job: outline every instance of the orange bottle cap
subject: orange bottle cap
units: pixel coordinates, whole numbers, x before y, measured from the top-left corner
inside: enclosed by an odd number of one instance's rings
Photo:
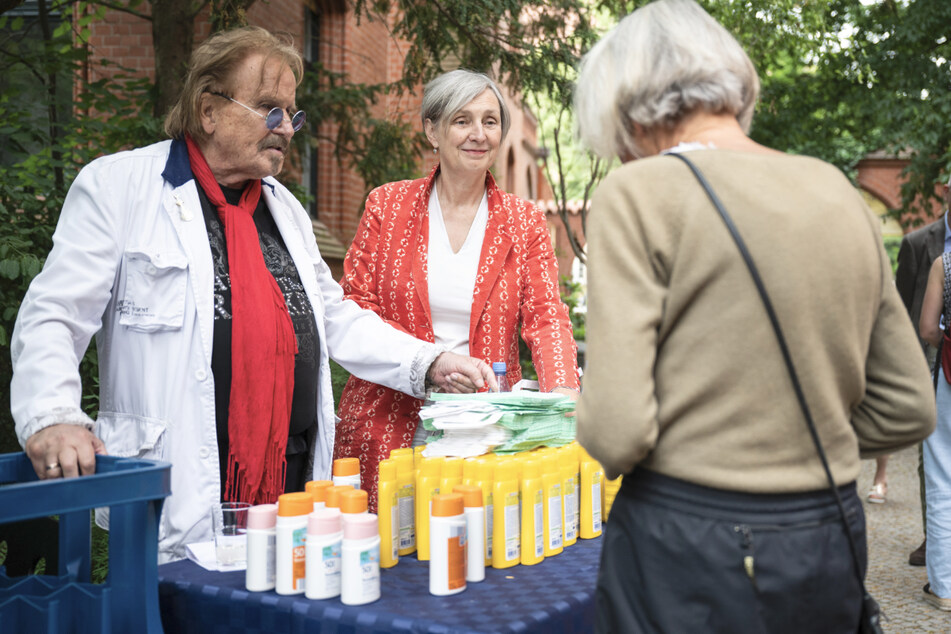
[[[333,486],[333,482],[329,480],[320,480],[316,481],[310,481],[305,484],[305,491],[311,494],[314,502],[325,502],[326,498],[326,489]]]
[[[435,517],[450,517],[464,514],[464,504],[463,495],[459,493],[449,493],[447,494],[438,494],[432,498],[432,511],[431,515]]]
[[[339,485],[326,488],[325,491],[326,495],[325,500],[325,507],[330,508],[340,508],[340,496],[344,491],[353,490],[352,485]]]
[[[483,506],[482,490],[481,487],[473,485],[464,485],[460,484],[453,487],[453,492],[461,494],[463,497],[464,507],[468,508],[479,507]]]
[[[355,490],[344,491],[340,493],[340,511],[343,513],[361,513],[367,511],[368,507],[368,494],[365,490],[353,489]]]
[[[360,464],[358,458],[350,457],[335,459],[333,465],[333,476],[348,476],[359,475],[360,471]]]
[[[305,492],[286,493],[279,496],[278,501],[278,516],[286,517],[291,516],[307,515],[313,511],[314,498],[311,493]]]
[[[395,480],[397,476],[397,461],[393,459],[384,459],[379,462],[379,479],[381,482],[385,480]]]

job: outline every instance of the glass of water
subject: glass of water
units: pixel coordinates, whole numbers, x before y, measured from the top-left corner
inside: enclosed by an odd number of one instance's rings
[[[246,563],[246,535],[248,514],[251,504],[239,502],[226,502],[213,506],[213,522],[217,565],[222,570],[243,568]]]

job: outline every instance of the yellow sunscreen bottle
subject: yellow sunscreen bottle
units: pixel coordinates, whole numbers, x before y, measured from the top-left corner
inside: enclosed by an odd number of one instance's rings
[[[521,499],[521,565],[534,565],[541,562],[544,558],[544,490],[539,461],[532,459],[524,461],[522,467],[522,478],[520,483]]]
[[[392,459],[383,459],[379,464],[378,497],[378,518],[380,538],[380,568],[388,568],[395,566],[399,559],[399,515],[397,473],[396,461]]]
[[[440,491],[448,493],[452,491],[456,484],[462,484],[463,466],[463,459],[460,457],[446,457],[442,465],[442,470],[440,484]]]
[[[495,462],[494,456],[482,456],[476,462],[476,475],[472,484],[481,488],[484,503],[485,515],[485,542],[484,546],[485,554],[485,566],[491,566],[492,562],[493,502],[493,478]]]
[[[519,484],[515,477],[515,464],[511,458],[500,458],[495,467],[495,477],[493,485],[493,498],[494,504],[492,566],[496,568],[506,568],[517,565],[520,560],[519,492]]]
[[[413,448],[414,464],[415,469],[419,470],[420,463],[423,457],[422,453],[425,448],[425,445],[420,445]]]
[[[428,561],[430,557],[429,540],[429,534],[432,498],[440,492],[439,484],[441,472],[441,458],[422,458],[417,473],[415,513],[417,558],[421,561]]]
[[[462,484],[468,486],[473,485],[476,478],[476,474],[478,458],[473,457],[463,459],[462,474]]]
[[[579,536],[584,539],[589,539],[597,537],[601,534],[601,513],[603,477],[603,470],[600,464],[582,449],[580,453],[580,521]]]
[[[415,508],[416,474],[412,448],[392,450],[391,454],[396,466],[396,480],[398,503],[399,551],[400,556],[408,555],[416,551]]]
[[[551,452],[543,454],[541,461],[544,505],[543,511],[544,531],[544,554],[546,558],[563,552],[563,493],[562,495],[563,485],[557,456]]]
[[[563,543],[565,547],[570,546],[576,543],[578,534],[579,512],[578,487],[578,465],[573,448],[565,447],[559,453],[559,466],[563,484]]]

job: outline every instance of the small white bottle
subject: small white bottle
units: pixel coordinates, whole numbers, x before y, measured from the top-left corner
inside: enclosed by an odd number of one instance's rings
[[[246,590],[253,592],[258,592],[270,590],[275,588],[275,575],[276,521],[278,509],[277,504],[264,504],[251,507],[248,511],[248,520],[246,533],[247,543]]]
[[[430,519],[430,544],[429,589],[432,595],[443,596],[456,594],[466,589],[466,549],[467,535],[463,496],[459,492],[435,495],[432,500],[432,509]]]
[[[342,544],[343,536],[342,515],[338,509],[330,508],[316,510],[308,516],[308,529],[306,547],[306,597],[310,599],[326,599],[339,596],[341,592]]]
[[[454,493],[459,493],[463,495],[464,512],[467,539],[466,554],[467,563],[465,577],[467,582],[482,582],[485,578],[485,511],[482,499],[482,487],[474,485],[457,485],[454,489]]]
[[[304,594],[306,579],[306,551],[307,515],[313,511],[313,496],[306,492],[281,494],[278,499],[278,511],[276,523],[276,593],[283,595]]]
[[[346,605],[361,605],[373,602],[380,598],[380,541],[377,514],[359,513],[343,515],[342,565],[341,576],[342,585],[341,592],[341,602]]]
[[[356,489],[361,489],[360,463],[358,458],[350,457],[335,459],[332,468],[332,480],[335,486],[349,485]]]

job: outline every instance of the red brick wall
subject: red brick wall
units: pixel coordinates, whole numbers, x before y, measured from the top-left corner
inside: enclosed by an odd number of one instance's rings
[[[344,10],[344,3],[331,0],[316,0],[321,7],[320,60],[328,69],[345,74],[351,82],[371,84],[393,82],[400,78],[408,45],[392,37],[388,25],[379,20],[362,19],[358,25],[353,13]],[[317,145],[318,167],[317,215],[333,235],[345,245],[349,244],[356,232],[368,187],[354,171],[338,164],[331,140],[319,140]],[[110,60],[154,78],[154,58],[150,22],[123,12],[108,11],[104,19],[90,25],[90,46],[95,58]],[[505,183],[505,157],[510,146],[516,154],[515,194],[531,198],[524,175],[527,169],[533,169],[534,157],[528,148],[536,145],[535,121],[522,110],[517,100],[506,94],[513,117],[513,128],[500,151],[494,173],[499,183]],[[306,27],[305,4],[302,0],[270,0],[254,3],[248,10],[248,23],[276,31],[283,31],[291,34],[300,47],[304,44]],[[414,130],[420,131],[419,114],[422,92],[421,88],[399,95],[386,95],[371,109],[375,117],[392,119],[402,118],[412,124]],[[207,8],[195,21],[195,45],[204,40],[210,32]],[[417,176],[427,173],[437,160],[430,152],[421,154]],[[335,139],[336,127],[328,124],[320,128],[319,137]],[[111,70],[94,67],[89,69],[90,79],[95,80]],[[286,168],[292,173],[299,170],[299,160],[292,160]],[[141,9],[146,12],[150,5],[143,3]],[[395,18],[394,14],[389,17],[391,24]]]
[[[901,208],[901,184],[906,180],[902,172],[909,162],[905,159],[872,155],[859,162],[857,179],[860,187],[880,200],[890,209]],[[944,205],[940,201],[941,187],[936,185],[935,190],[940,198],[923,203],[919,200],[901,214],[900,223],[906,233],[939,217],[944,210]]]
[[[94,65],[89,68],[89,79],[94,81],[102,77],[108,70],[97,65],[100,60],[106,59],[148,76],[154,78],[154,56],[151,29],[151,22],[124,12],[108,11],[103,20],[89,23],[90,37],[88,44]],[[148,12],[148,5],[144,2],[141,6],[143,11]]]

